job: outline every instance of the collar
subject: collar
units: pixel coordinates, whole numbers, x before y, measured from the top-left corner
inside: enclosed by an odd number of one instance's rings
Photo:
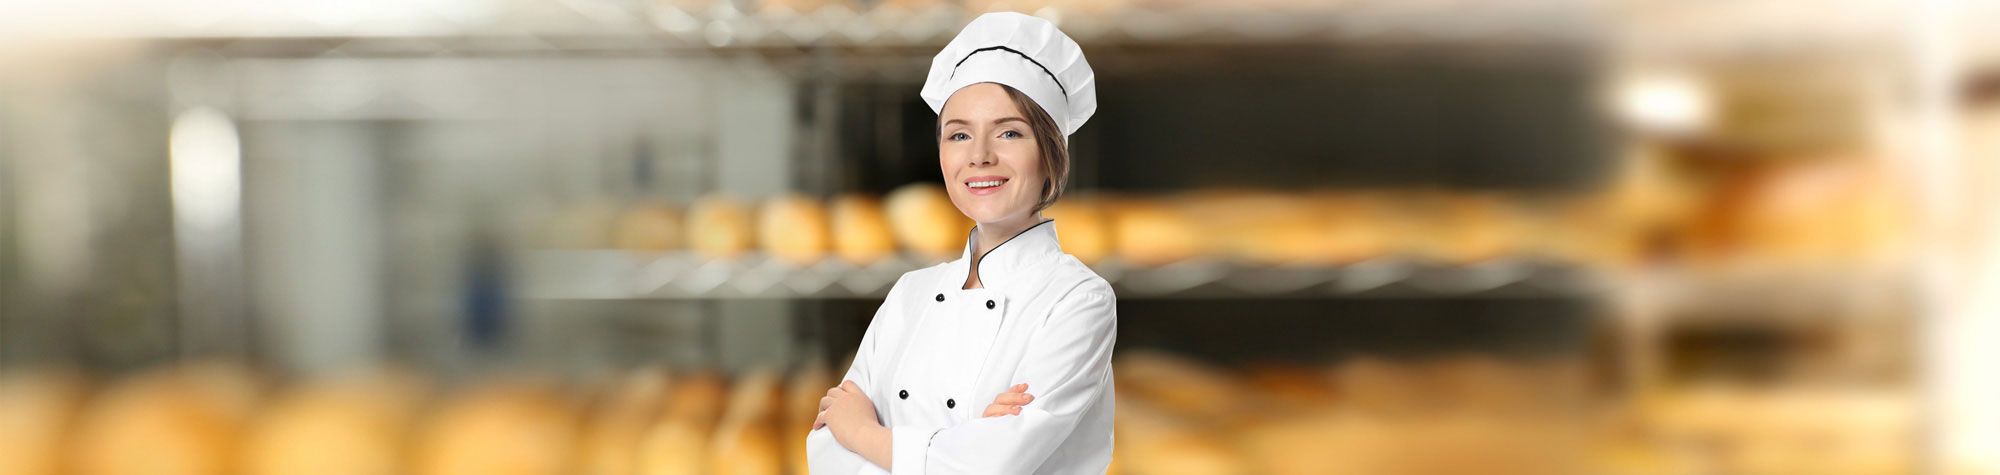
[[[987,288],[1002,288],[1026,272],[1051,262],[1062,253],[1057,238],[1054,219],[1047,219],[1026,229],[996,246],[978,260],[979,273],[982,285]],[[967,242],[960,259],[959,274],[970,272],[973,254],[978,236],[976,226],[968,234]],[[965,276],[960,275],[951,287],[955,289],[963,284]]]

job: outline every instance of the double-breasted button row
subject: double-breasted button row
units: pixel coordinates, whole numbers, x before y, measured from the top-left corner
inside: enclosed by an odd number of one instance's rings
[[[909,399],[909,392],[906,390],[900,390],[897,394],[900,399],[905,400]],[[949,398],[945,402],[945,406],[949,409],[955,409],[955,399]]]

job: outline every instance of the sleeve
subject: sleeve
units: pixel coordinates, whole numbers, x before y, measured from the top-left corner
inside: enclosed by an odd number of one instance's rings
[[[878,353],[878,342],[897,320],[902,284],[900,280],[891,290],[871,321],[855,353],[854,360],[841,381],[851,380],[865,390],[872,391],[875,386],[873,365],[880,360]],[[807,436],[808,469],[815,474],[886,474],[886,471],[839,444],[829,429],[823,427],[812,431]],[[876,401],[878,414],[885,410],[878,394],[868,394],[870,401]]]
[[[921,474],[928,470],[950,473],[1030,473],[1040,466],[1070,434],[1110,385],[1110,362],[1116,334],[1115,299],[1108,289],[1074,292],[1059,301],[1048,321],[1034,335],[1017,375],[1037,398],[1017,416],[973,419],[942,430],[894,428],[893,450],[895,472]]]

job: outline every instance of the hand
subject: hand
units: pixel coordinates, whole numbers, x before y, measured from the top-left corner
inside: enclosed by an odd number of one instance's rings
[[[857,384],[851,381],[844,381],[840,386],[829,389],[827,396],[821,400],[826,409],[821,411],[815,426],[824,426],[831,429],[837,440],[841,441],[845,447],[858,431],[868,428],[881,428],[875,406]]]
[[[1019,415],[1023,406],[1033,401],[1034,396],[1026,392],[1028,383],[1021,383],[1011,387],[1005,392],[997,396],[992,404],[985,409],[981,417],[997,417],[1009,415]]]
[[[834,399],[834,395],[839,391],[844,390],[837,386],[827,391],[827,395],[822,397],[819,401],[816,419],[812,425],[812,430],[816,430],[825,426],[825,412],[831,405]]]

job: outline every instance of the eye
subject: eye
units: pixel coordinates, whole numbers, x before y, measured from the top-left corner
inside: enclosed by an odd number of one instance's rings
[[[947,141],[961,141],[969,139],[969,135],[962,132],[954,132],[947,137]]]
[[[1010,138],[1008,139],[1022,138],[1023,136],[1021,133],[1013,130],[1007,130],[1001,134],[1001,138]]]

